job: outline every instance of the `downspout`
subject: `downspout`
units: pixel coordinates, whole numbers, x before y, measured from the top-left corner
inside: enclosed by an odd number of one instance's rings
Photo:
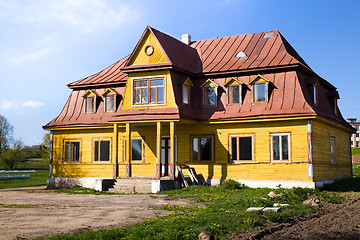
[[[308,120],[307,123],[307,133],[308,151],[308,178],[312,178],[313,182],[314,181],[314,177],[313,160],[313,149],[312,132],[312,120]]]
[[[53,175],[53,131],[50,131],[50,149],[49,164],[49,177],[52,177]]]

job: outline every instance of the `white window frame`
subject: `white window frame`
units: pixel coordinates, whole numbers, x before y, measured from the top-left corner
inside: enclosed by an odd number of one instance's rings
[[[116,111],[116,94],[106,94],[104,97],[104,112],[111,112],[109,113],[114,112]],[[114,105],[113,103],[114,109],[111,111],[107,111],[107,97],[113,97],[114,101]]]
[[[270,148],[271,162],[291,162],[292,158],[292,150],[291,152],[292,146],[292,142],[291,133],[289,132],[284,132],[280,133],[270,133]],[[275,136],[279,136],[279,144],[280,160],[274,160],[273,151],[273,137]],[[288,160],[282,160],[282,141],[281,136],[288,136]]]
[[[252,104],[267,104],[269,99],[268,93],[269,83],[266,81],[257,81],[253,83],[252,84]],[[255,89],[255,85],[261,85],[259,84],[264,84],[265,88],[265,101],[264,101],[258,102],[260,101],[255,101],[255,95],[256,93]]]
[[[140,107],[157,106],[162,106],[166,105],[167,87],[166,85],[167,81],[166,75],[157,75],[157,76],[139,77],[135,77],[131,79],[131,107]],[[163,78],[163,92],[164,90],[163,95],[164,99],[163,103],[150,103],[150,102],[147,104],[134,104],[134,82],[137,80],[143,80],[150,79],[153,78]],[[148,96],[150,99],[150,92],[148,92]]]
[[[182,94],[183,104],[189,105],[190,103],[190,87],[192,87],[188,84],[184,83],[182,86]],[[185,92],[187,92],[187,103],[185,100]],[[187,90],[184,89],[187,88]]]

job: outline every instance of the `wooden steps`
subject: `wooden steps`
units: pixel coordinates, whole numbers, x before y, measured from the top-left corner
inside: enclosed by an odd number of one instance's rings
[[[109,187],[109,192],[122,193],[151,193],[152,191],[152,181],[155,179],[149,178],[130,178],[128,179],[117,179],[112,187]]]

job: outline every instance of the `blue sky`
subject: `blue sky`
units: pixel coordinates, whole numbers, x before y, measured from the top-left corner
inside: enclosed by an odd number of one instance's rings
[[[140,0],[125,1],[115,0],[38,0],[34,1],[18,0],[12,1],[0,0],[0,111],[14,126],[14,137],[23,141],[27,145],[40,144],[45,133],[41,128],[60,113],[71,91],[67,88],[66,84],[92,75],[131,53],[145,28],[149,25],[178,39],[185,33],[191,34],[193,40],[197,40],[265,31],[278,29],[314,71],[338,88],[340,94],[339,107],[344,117],[360,117],[360,105],[357,101],[359,94],[359,77],[357,72],[360,68],[360,49],[359,45],[360,33],[360,1],[354,0],[335,1],[311,0],[294,1],[242,0],[207,1],[203,0],[181,1],[162,1]]]

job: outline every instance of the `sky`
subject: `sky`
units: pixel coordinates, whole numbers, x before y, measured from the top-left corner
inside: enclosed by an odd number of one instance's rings
[[[360,119],[359,83],[360,57],[360,1],[356,0],[335,1],[331,0],[303,0],[299,1],[279,0],[197,0],[173,1],[133,0],[129,1],[115,0],[0,0],[0,114],[4,115],[14,127],[14,139],[20,139],[28,146],[40,144],[46,131],[42,130],[42,126],[48,123],[60,113],[71,92],[67,84],[94,74],[98,72],[131,53],[148,25],[180,40],[182,34],[189,33],[193,41],[212,38],[259,32],[278,29],[281,33],[313,70],[336,87],[340,93],[339,107],[344,118],[354,117]]]

